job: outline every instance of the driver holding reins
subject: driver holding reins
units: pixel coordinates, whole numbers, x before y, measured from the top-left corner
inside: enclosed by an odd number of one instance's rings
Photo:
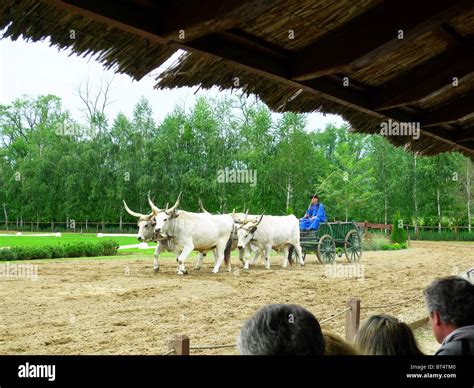
[[[311,202],[308,208],[304,217],[300,219],[300,230],[317,230],[321,222],[326,222],[326,215],[323,203],[319,203],[319,196],[315,194],[310,196]]]

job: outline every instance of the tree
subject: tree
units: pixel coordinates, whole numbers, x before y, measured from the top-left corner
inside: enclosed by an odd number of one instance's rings
[[[83,107],[81,111],[84,115],[90,127],[100,132],[100,131],[104,130],[107,124],[107,120],[105,111],[106,107],[113,103],[110,96],[112,81],[113,83],[113,78],[108,80],[102,81],[95,91],[87,78],[84,84],[80,83],[76,89],[76,94],[83,103]]]
[[[181,204],[186,210],[197,211],[199,198],[203,200],[206,208],[212,212],[230,212],[234,207],[241,211],[248,209],[253,213],[302,215],[307,207],[309,194],[318,193],[325,204],[329,219],[386,222],[399,212],[401,218],[439,227],[472,224],[473,163],[459,153],[447,153],[432,157],[414,155],[392,145],[383,137],[351,133],[346,126],[338,127],[331,125],[319,130],[308,130],[305,116],[292,113],[275,115],[262,103],[244,96],[217,98],[200,97],[190,109],[178,106],[160,123],[156,123],[149,102],[142,97],[136,104],[130,118],[120,112],[110,123],[105,111],[110,85],[99,87],[98,96],[88,84],[82,97],[87,103],[84,111],[90,121],[94,122],[97,112],[103,113],[99,132],[85,133],[56,96],[22,97],[7,105],[0,105],[0,219],[57,222],[85,221],[90,222],[122,221],[123,211],[122,198],[136,211],[148,212],[147,194],[150,190],[154,201],[161,207],[174,202],[179,192],[183,192]],[[223,182],[217,179],[224,168],[256,172],[256,185],[249,182]]]

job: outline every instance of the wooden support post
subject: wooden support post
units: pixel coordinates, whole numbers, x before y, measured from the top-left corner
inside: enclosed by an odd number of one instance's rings
[[[358,331],[360,322],[360,299],[356,298],[350,298],[346,303],[346,307],[350,307],[350,310],[346,311],[345,320],[345,340],[350,343],[353,343],[356,335]]]
[[[408,323],[408,325],[412,330],[416,330],[416,329],[424,326],[428,324],[429,320],[429,317],[425,317],[411,323]]]
[[[410,247],[410,234],[408,225],[406,226],[407,238],[407,248]]]
[[[168,348],[169,350],[174,349],[175,353],[173,354],[178,355],[190,355],[190,341],[188,336],[184,335],[177,335],[168,341]]]

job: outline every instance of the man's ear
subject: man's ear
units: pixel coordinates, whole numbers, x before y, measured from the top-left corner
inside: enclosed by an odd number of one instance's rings
[[[443,323],[442,322],[439,312],[436,310],[434,310],[432,314],[432,319],[433,323],[437,326],[439,326]]]

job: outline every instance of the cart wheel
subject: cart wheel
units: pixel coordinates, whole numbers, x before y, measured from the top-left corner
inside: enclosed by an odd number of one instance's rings
[[[331,264],[334,262],[336,253],[335,243],[332,237],[328,234],[321,236],[317,249],[317,254],[318,258],[322,264]]]
[[[362,244],[360,236],[357,231],[353,229],[348,232],[345,238],[344,247],[345,256],[349,262],[358,262],[362,255]]]
[[[320,263],[320,264],[324,264],[320,256],[319,249],[319,245],[317,249],[316,247],[316,252],[315,250],[316,256],[317,258]]]

